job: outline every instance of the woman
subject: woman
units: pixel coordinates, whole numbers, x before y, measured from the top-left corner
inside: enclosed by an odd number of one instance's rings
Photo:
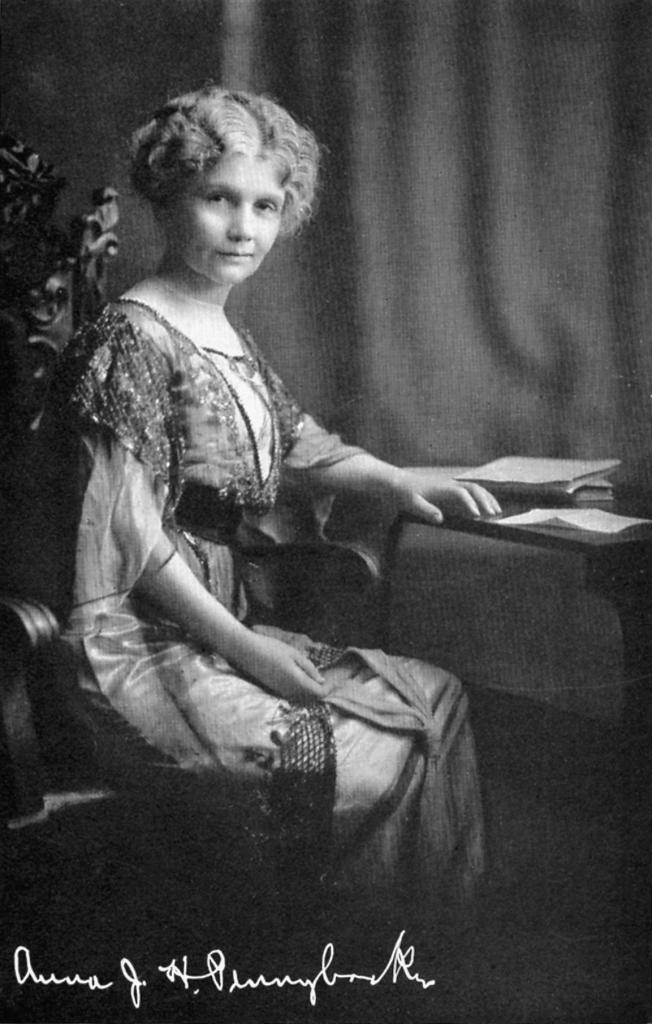
[[[337,651],[276,630],[251,628],[236,552],[247,530],[268,525],[282,473],[290,473],[313,495],[364,490],[429,523],[441,522],[441,507],[470,515],[497,512],[496,500],[479,486],[441,479],[424,488],[418,478],[343,443],[302,411],[256,349],[248,334],[231,326],[223,307],[232,287],[252,276],[280,235],[291,233],[311,215],[319,151],[313,136],[271,100],[210,86],[171,101],[134,135],[132,179],[138,192],[150,202],[167,244],[160,267],[110,306],[73,341],[64,372],[70,408],[82,437],[87,472],[77,543],[74,605],[65,639],[79,657],[81,687],[103,698],[152,745],[185,769],[229,772],[235,780],[248,779],[265,800],[270,829],[291,845],[319,834],[322,854],[332,821],[334,876],[356,885],[362,877],[391,889],[415,869],[429,890],[442,880],[455,856],[458,881],[469,883],[482,865],[481,831],[472,743],[461,686],[448,674],[416,660],[388,657],[379,651]]]

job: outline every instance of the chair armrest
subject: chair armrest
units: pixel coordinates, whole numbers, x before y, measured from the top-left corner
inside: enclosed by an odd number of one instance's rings
[[[59,630],[57,621],[51,610],[41,603],[7,595],[0,595],[0,711],[5,764],[2,768],[2,804],[1,813],[5,818],[33,813],[43,807],[44,779],[29,690],[29,676],[36,654],[48,647],[58,636]]]
[[[59,636],[59,624],[53,612],[45,605],[40,602],[10,595],[0,594],[0,641],[13,637],[24,644],[32,654],[44,648]]]

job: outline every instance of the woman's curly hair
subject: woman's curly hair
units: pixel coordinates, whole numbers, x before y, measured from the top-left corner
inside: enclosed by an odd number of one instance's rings
[[[156,208],[165,208],[186,189],[190,177],[216,166],[223,155],[253,146],[264,155],[269,156],[278,164],[285,198],[281,221],[282,234],[293,234],[313,214],[320,150],[312,131],[298,124],[279,104],[267,97],[208,85],[201,89],[175,98],[154,114],[151,120],[133,134],[131,142],[131,179],[135,190]]]

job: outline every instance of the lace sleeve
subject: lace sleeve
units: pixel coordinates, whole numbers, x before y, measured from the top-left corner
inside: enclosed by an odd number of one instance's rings
[[[143,331],[131,324],[127,317],[106,306],[98,318],[78,332],[66,353],[57,384],[58,399],[64,402],[67,413],[84,429],[93,426],[107,429],[138,459],[169,480],[173,466],[177,463],[180,440],[171,395],[172,371],[164,355]]]

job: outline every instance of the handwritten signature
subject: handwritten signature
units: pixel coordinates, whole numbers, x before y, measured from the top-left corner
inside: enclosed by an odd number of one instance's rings
[[[406,931],[401,931],[383,968],[376,974],[343,973],[332,969],[335,956],[334,944],[329,941],[323,948],[320,966],[313,976],[304,977],[285,974],[269,977],[263,974],[241,977],[237,969],[229,966],[222,950],[214,949],[207,954],[201,970],[197,973],[190,972],[187,956],[172,959],[167,965],[158,965],[157,969],[169,983],[178,983],[196,993],[201,982],[210,982],[219,993],[233,994],[239,991],[291,987],[307,989],[312,1007],[316,1005],[319,985],[331,988],[341,982],[364,983],[374,987],[385,981],[394,985],[401,979],[420,985],[425,991],[436,984],[435,979],[424,979],[413,968],[415,956],[414,946],[403,946]],[[35,969],[29,948],[19,945],[14,952],[14,976],[19,985],[65,986],[85,988],[90,991],[109,990],[116,982],[112,980],[102,980],[96,975],[46,973]],[[137,1010],[142,1004],[142,991],[148,984],[128,958],[121,958],[120,963],[120,976],[128,985],[131,1002]]]

